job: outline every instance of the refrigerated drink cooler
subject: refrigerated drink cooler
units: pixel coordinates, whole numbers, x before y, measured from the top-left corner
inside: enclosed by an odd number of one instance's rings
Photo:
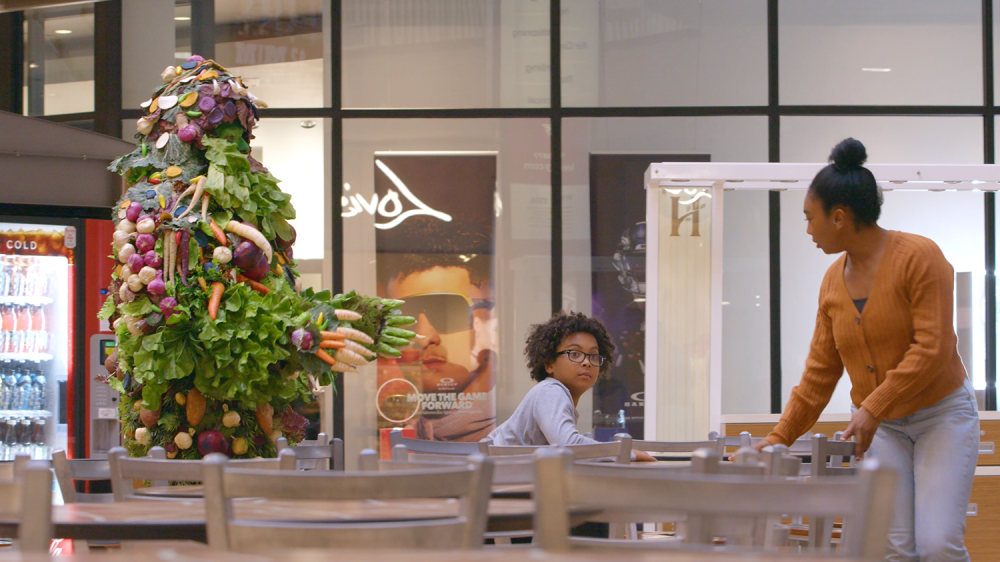
[[[72,286],[74,271],[75,226],[0,223],[0,460],[12,460],[16,454],[27,454],[34,458],[49,458],[52,448],[67,448],[66,392],[72,360]]]

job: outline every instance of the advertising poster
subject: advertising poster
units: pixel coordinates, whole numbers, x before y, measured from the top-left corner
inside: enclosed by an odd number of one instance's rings
[[[644,360],[646,275],[645,191],[642,187],[644,174],[649,165],[657,162],[710,161],[710,155],[644,154],[590,154],[591,235],[591,253],[593,261],[593,314],[606,325],[617,347],[609,378],[600,378],[594,389],[594,427],[621,427],[622,417],[627,432],[635,439],[643,439],[645,370]]]
[[[487,436],[496,425],[495,368],[497,348],[493,266],[496,177],[496,153],[375,153],[375,199],[369,202],[375,208],[378,295],[406,301],[401,313],[418,319],[416,324],[407,328],[419,334],[398,359],[379,359],[376,404],[379,428],[412,427],[420,439],[448,441],[477,441]]]

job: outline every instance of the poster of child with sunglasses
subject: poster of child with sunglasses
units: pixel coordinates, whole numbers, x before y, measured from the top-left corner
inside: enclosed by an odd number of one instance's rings
[[[495,185],[495,155],[457,156],[378,156],[383,165],[376,170],[376,191],[394,189],[378,178],[386,168],[428,207],[446,216],[451,220],[429,214],[412,216],[392,227],[376,231],[378,295],[406,301],[400,311],[418,321],[408,328],[419,334],[398,359],[379,359],[376,405],[379,427],[412,427],[420,439],[450,441],[479,441],[496,426],[495,368],[497,348],[493,270],[493,204]]]

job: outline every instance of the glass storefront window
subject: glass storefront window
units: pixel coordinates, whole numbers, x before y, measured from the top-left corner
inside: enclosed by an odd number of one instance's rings
[[[92,4],[75,5],[24,11],[24,115],[38,116],[94,112],[94,12]]]
[[[650,0],[589,1],[563,3],[562,26],[562,101],[564,106],[693,106],[762,105],[767,104],[767,9],[765,1],[711,0],[697,2]]]
[[[642,177],[651,162],[672,161],[760,162],[767,160],[767,120],[763,117],[705,117],[697,118],[610,118],[564,119],[563,124],[563,307],[598,316],[608,327],[619,348],[610,379],[600,381],[593,392],[583,395],[579,409],[582,428],[592,412],[597,426],[610,414],[614,417],[623,409],[627,430],[634,438],[643,435],[644,389],[644,323],[646,279],[646,203]],[[766,193],[725,193],[724,232],[724,300],[732,304],[724,307],[723,413],[769,412],[769,311],[768,307],[769,275]]]
[[[439,398],[466,390],[471,408],[483,408],[483,401],[492,401],[495,418],[505,421],[533,383],[521,358],[528,325],[548,319],[551,306],[550,288],[549,175],[535,153],[548,144],[546,119],[500,119],[444,120],[403,119],[399,120],[349,120],[344,122],[344,263],[345,289],[407,299],[406,309],[419,320],[413,329],[426,336],[424,345],[405,350],[399,361],[371,365],[369,376],[345,378],[345,439],[347,459],[354,459],[362,448],[377,448],[377,430],[394,424],[382,420],[398,420],[426,436],[471,438],[478,429],[445,411],[449,408]]]
[[[325,85],[329,83],[328,44],[328,18],[329,4],[318,0],[215,0],[215,59],[236,74],[242,76],[245,84],[256,96],[272,107],[322,107],[326,105]]]
[[[405,0],[345,0],[342,4],[343,106],[349,108],[456,108],[549,107],[549,4],[547,0],[489,0],[474,2],[463,0],[438,0],[416,3]]]
[[[782,2],[779,9],[780,104],[885,105],[969,105],[982,103],[982,51],[981,2],[977,0],[956,0],[944,3],[933,0],[890,0],[874,3],[862,0],[819,0],[807,2]]]

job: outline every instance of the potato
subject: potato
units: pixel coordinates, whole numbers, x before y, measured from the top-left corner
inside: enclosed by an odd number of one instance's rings
[[[198,425],[203,418],[206,410],[207,402],[201,392],[196,389],[192,389],[187,393],[186,412],[186,417],[189,424],[193,427]]]
[[[232,453],[236,455],[242,455],[246,453],[248,449],[248,444],[245,438],[237,438],[232,441],[231,449]]]
[[[235,411],[228,411],[223,417],[222,422],[225,427],[230,428],[235,427],[239,425],[241,420],[239,413]]]
[[[140,408],[140,418],[144,426],[151,427],[155,425],[158,421],[160,417],[160,410],[149,410],[145,408]]]
[[[180,450],[185,450],[191,447],[193,443],[192,437],[189,433],[185,432],[179,432],[174,436],[173,442]]]
[[[136,428],[135,435],[135,439],[139,444],[147,446],[151,444],[151,434],[148,429],[144,427]]]
[[[255,418],[263,434],[268,435],[272,432],[273,426],[273,407],[268,403],[263,403],[256,408],[255,413]]]

